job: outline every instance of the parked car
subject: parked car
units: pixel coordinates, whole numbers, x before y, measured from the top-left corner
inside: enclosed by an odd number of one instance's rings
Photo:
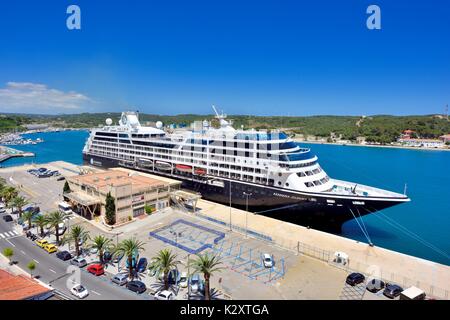
[[[374,293],[378,292],[379,291],[385,287],[385,283],[381,280],[377,279],[370,279],[366,285],[366,289],[371,292]]]
[[[56,256],[60,259],[64,261],[70,260],[72,258],[72,254],[71,256],[70,252],[66,251],[59,251],[61,252],[57,252]]]
[[[128,281],[128,273],[118,273],[111,278],[112,282],[117,284],[121,286],[127,283]]]
[[[173,292],[168,290],[161,290],[163,291],[158,291],[155,295],[156,300],[174,300],[175,297]]]
[[[87,267],[87,271],[92,274],[98,276],[103,275],[104,273],[104,268],[102,264],[95,263],[97,264],[92,264]]]
[[[191,290],[192,293],[197,293],[199,291],[200,285],[200,275],[196,273],[197,274],[192,275],[190,280],[189,283]]]
[[[107,263],[111,261],[112,259],[112,253],[108,251],[105,251],[103,254],[103,259],[104,263]]]
[[[36,240],[35,242],[39,247],[44,248],[45,245],[48,244],[48,241],[44,239],[39,239],[41,240]]]
[[[363,282],[364,282],[365,278],[361,273],[352,273],[346,277],[346,283],[352,286],[354,286]]]
[[[6,222],[12,222],[13,220],[12,216],[10,215],[5,215],[4,217],[3,215],[3,220]]]
[[[57,246],[53,244],[47,244],[42,248],[45,248],[43,249],[49,253],[49,254],[52,253],[57,252]]]
[[[79,267],[80,268],[81,268],[87,265],[87,261],[84,258],[76,257],[75,258],[71,260],[71,264]]]
[[[179,286],[182,288],[186,288],[188,285],[188,277],[187,272],[182,272],[180,277]]]
[[[127,288],[128,289],[132,291],[140,294],[146,291],[146,287],[144,283],[140,281],[134,280],[136,281],[132,281],[128,282],[126,286]]]
[[[136,270],[139,273],[141,273],[145,271],[147,267],[148,263],[147,259],[145,258],[140,258],[137,265]]]
[[[81,299],[82,299],[88,296],[89,294],[88,290],[83,286],[80,284],[76,284],[75,286],[70,289],[70,292],[77,297]]]
[[[97,254],[98,253],[98,249],[96,248],[91,248],[89,251],[90,254]]]
[[[265,268],[272,268],[274,266],[274,262],[272,256],[270,254],[266,253],[264,254],[263,255],[263,263]]]
[[[397,285],[393,284],[387,284],[382,294],[391,299],[393,299],[398,296],[400,295],[400,294],[403,290],[403,288]]]
[[[173,269],[169,272],[168,277],[168,283],[171,284],[178,284],[180,280],[180,273],[177,269]]]
[[[64,223],[60,223],[59,225],[58,223],[58,233],[59,235],[63,235],[66,232],[67,228],[65,224]]]

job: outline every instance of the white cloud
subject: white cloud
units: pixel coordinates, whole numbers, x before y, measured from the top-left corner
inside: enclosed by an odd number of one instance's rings
[[[65,92],[55,89],[49,88],[46,86],[48,85],[24,82],[8,82],[4,88],[0,88],[0,110],[12,112],[31,112],[35,113],[42,112],[50,112],[55,113],[70,111],[75,111],[82,108],[90,102],[94,102],[90,98],[80,93],[72,91]]]

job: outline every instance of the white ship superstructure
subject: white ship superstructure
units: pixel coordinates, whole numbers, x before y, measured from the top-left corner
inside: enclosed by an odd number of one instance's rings
[[[181,179],[185,182],[185,186],[201,193],[205,198],[224,203],[231,201],[236,206],[247,204],[258,211],[269,211],[284,207],[297,207],[298,215],[310,216],[310,214],[329,217],[330,221],[341,222],[352,218],[353,208],[358,214],[362,215],[409,200],[405,195],[350,182],[341,181],[330,178],[320,165],[317,157],[308,148],[302,148],[283,132],[273,131],[235,130],[224,114],[220,114],[216,112],[216,120],[220,124],[215,128],[206,120],[198,130],[186,130],[169,134],[164,131],[160,122],[154,127],[141,126],[137,112],[123,112],[118,125],[112,125],[112,120],[108,119],[106,126],[92,130],[83,150],[84,160],[92,165],[107,167],[116,166],[128,167]],[[333,208],[337,215],[333,219]],[[343,210],[349,215],[344,217]]]

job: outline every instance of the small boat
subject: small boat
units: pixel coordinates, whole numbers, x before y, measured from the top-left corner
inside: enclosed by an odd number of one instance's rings
[[[138,165],[141,167],[147,168],[151,168],[153,165],[153,161],[149,159],[139,159],[138,161]]]
[[[197,175],[204,175],[206,174],[206,170],[203,168],[195,168],[194,173]]]
[[[168,162],[156,161],[155,163],[155,167],[160,170],[167,171],[171,170],[172,169],[172,165],[169,163]]]
[[[188,165],[178,164],[177,163],[176,168],[177,170],[183,172],[192,172],[192,167]]]

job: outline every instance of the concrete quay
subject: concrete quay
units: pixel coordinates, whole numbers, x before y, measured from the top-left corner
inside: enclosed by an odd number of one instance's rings
[[[7,147],[3,146],[0,146],[0,163],[1,163],[11,158],[18,157],[33,157],[35,156],[34,153],[22,151]]]
[[[300,254],[311,256],[348,271],[356,271],[364,274],[377,276],[388,282],[394,282],[406,288],[414,285],[425,291],[427,295],[445,299],[449,299],[450,283],[450,267],[445,265],[375,246],[372,247],[365,243],[305,227],[232,208],[231,213],[231,228],[245,234],[247,224],[249,236],[264,237],[278,246],[295,251]],[[230,215],[230,208],[219,204],[201,199],[196,206],[201,210],[197,212],[209,221],[214,220],[229,227]],[[349,263],[345,266],[335,265],[332,260],[335,252],[345,252],[349,257]]]

